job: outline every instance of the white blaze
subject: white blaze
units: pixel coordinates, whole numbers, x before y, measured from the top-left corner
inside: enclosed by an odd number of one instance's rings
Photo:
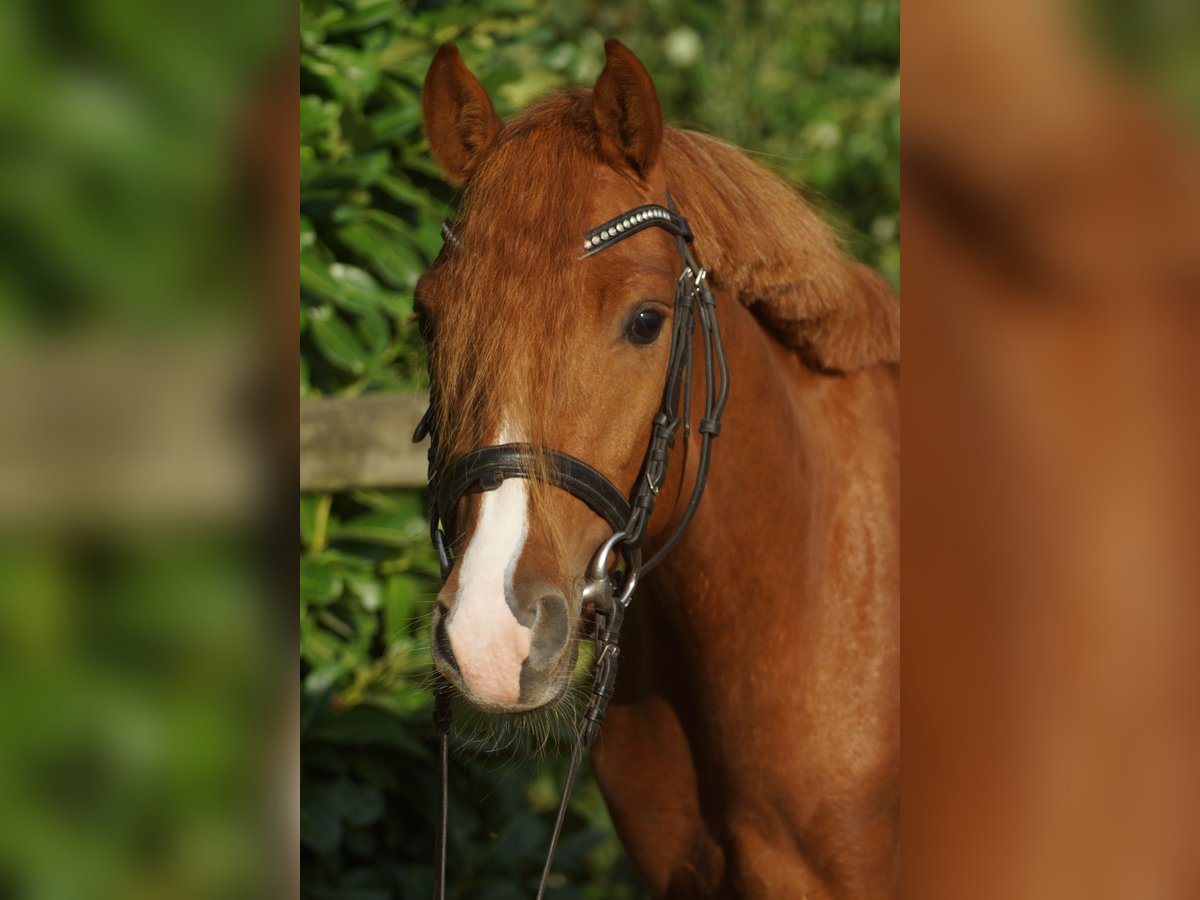
[[[517,704],[519,697],[521,665],[530,652],[531,630],[516,619],[507,601],[513,590],[513,574],[528,532],[528,491],[524,479],[506,479],[497,490],[482,493],[479,518],[473,535],[459,564],[458,587],[452,615],[447,626],[447,633],[464,682],[479,699],[505,705]],[[512,443],[505,427],[496,443]]]

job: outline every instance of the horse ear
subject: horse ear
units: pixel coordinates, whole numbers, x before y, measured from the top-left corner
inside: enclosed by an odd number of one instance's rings
[[[469,179],[481,156],[493,142],[503,127],[484,88],[465,66],[454,44],[444,43],[437,52],[425,77],[422,100],[424,130],[429,141],[431,152],[447,181],[459,187]]]
[[[662,114],[652,79],[637,57],[619,41],[610,39],[605,42],[606,64],[593,90],[593,114],[599,130],[601,154],[613,165],[628,167],[643,178],[658,160],[663,130]]]

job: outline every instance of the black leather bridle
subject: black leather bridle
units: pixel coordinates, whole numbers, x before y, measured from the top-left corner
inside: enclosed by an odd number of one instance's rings
[[[447,535],[457,531],[456,513],[462,499],[468,494],[495,490],[508,478],[538,479],[571,493],[607,522],[613,533],[596,550],[585,577],[582,600],[595,606],[597,652],[591,694],[578,733],[537,896],[543,896],[582,753],[595,741],[615,685],[621,623],[640,575],[655,567],[678,541],[695,514],[707,480],[712,440],[719,434],[730,383],[712,294],[688,246],[694,238],[686,220],[678,215],[668,193],[666,206],[641,205],[588,231],[583,240],[583,259],[648,228],[659,227],[675,236],[681,259],[681,271],[676,283],[671,341],[664,390],[640,473],[628,499],[604,474],[570,454],[518,442],[474,449],[443,468],[436,439],[434,402],[446,402],[431,389],[431,404],[414,433],[414,442],[429,437],[430,532],[445,579],[453,566]],[[705,370],[704,411],[697,425],[700,447],[696,478],[689,501],[676,528],[647,561],[642,561],[642,547],[656,498],[666,478],[669,451],[681,426],[686,437],[690,429],[694,332],[702,335]],[[440,679],[436,694],[434,717],[441,735],[441,809],[434,897],[444,899],[448,808],[448,736],[450,724],[450,686]],[[458,243],[449,220],[442,228],[447,242]],[[615,552],[624,563],[615,572],[610,565]]]

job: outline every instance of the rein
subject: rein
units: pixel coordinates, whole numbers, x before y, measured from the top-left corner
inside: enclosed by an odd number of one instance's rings
[[[663,228],[676,238],[682,269],[676,283],[671,342],[664,389],[640,473],[629,497],[595,468],[569,454],[524,443],[503,444],[474,449],[443,468],[434,429],[436,392],[431,390],[431,403],[414,432],[414,442],[429,436],[430,537],[438,553],[443,580],[453,567],[448,536],[456,531],[456,510],[465,495],[497,489],[508,478],[540,480],[574,495],[608,523],[614,532],[595,551],[582,589],[583,604],[594,604],[596,653],[591,694],[578,731],[537,894],[542,899],[582,756],[598,736],[616,681],[621,624],[640,576],[654,568],[677,543],[695,515],[707,481],[712,441],[720,433],[721,417],[727,400],[729,379],[713,295],[706,283],[706,271],[697,264],[688,246],[694,238],[686,220],[678,215],[668,193],[666,206],[641,205],[586,232],[582,258],[589,257],[649,227]],[[696,427],[701,439],[696,481],[678,526],[647,561],[642,561],[642,546],[655,501],[667,474],[668,455],[681,424],[686,438],[690,428],[694,331],[698,328],[702,336],[705,377],[704,411]],[[448,751],[451,687],[441,678],[435,691],[434,718],[441,736],[441,813],[436,845],[435,900],[445,897],[446,841],[448,817]],[[442,233],[449,243],[458,243],[448,219]],[[613,574],[610,565],[616,553],[624,564]]]

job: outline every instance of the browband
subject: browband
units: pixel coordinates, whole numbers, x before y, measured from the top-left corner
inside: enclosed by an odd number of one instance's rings
[[[601,224],[586,233],[583,248],[585,258],[649,227],[659,227],[688,243],[693,242],[693,234],[686,220],[670,209],[656,204],[644,204]],[[444,240],[457,246],[459,240],[453,231],[454,219],[450,217],[443,222],[441,231]]]
[[[660,227],[688,243],[692,242],[693,235],[686,220],[669,209],[655,204],[649,204],[637,207],[594,228],[585,234],[584,249],[585,258],[648,227]]]

